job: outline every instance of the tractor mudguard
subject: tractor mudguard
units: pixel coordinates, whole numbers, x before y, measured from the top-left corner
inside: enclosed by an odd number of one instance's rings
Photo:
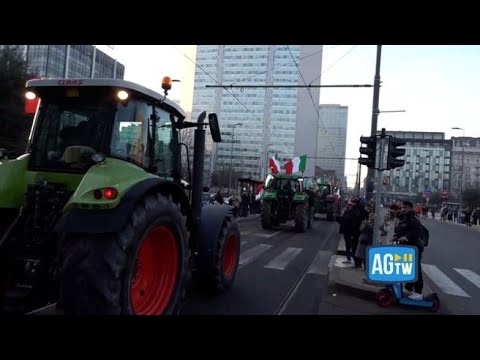
[[[207,270],[212,268],[215,263],[215,254],[217,242],[225,217],[229,214],[233,214],[234,206],[224,205],[210,205],[202,208],[202,211],[200,223],[197,234],[198,252],[198,264],[199,268]]]
[[[84,209],[76,208],[72,209],[63,215],[57,223],[54,230],[56,232],[83,233],[87,234],[116,232],[121,230],[125,224],[133,210],[138,200],[142,198],[147,192],[163,183],[169,185],[177,186],[175,183],[158,178],[149,178],[138,183],[128,190],[122,198],[119,205],[111,209],[104,209],[100,210],[94,209]]]

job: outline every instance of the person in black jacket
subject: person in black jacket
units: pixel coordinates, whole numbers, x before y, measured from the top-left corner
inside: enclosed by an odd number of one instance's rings
[[[346,208],[343,214],[336,219],[340,224],[339,233],[343,234],[345,242],[345,246],[347,261],[344,263],[350,263],[352,257],[354,256],[356,248],[353,250],[352,243],[352,239],[355,234],[355,224],[357,215],[354,211],[354,202],[348,201],[346,205]]]
[[[423,281],[421,266],[421,260],[424,247],[422,239],[423,229],[422,225],[416,215],[411,201],[403,201],[401,207],[399,218],[399,222],[395,230],[394,240],[402,244],[416,246],[418,250],[417,263],[418,280],[414,283],[407,283],[404,288],[408,291],[413,291],[409,298],[414,300],[418,300],[422,299]]]

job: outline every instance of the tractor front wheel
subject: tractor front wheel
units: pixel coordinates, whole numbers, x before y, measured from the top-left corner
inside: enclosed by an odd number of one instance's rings
[[[298,204],[295,208],[295,228],[297,232],[304,232],[307,230],[309,218],[308,209],[308,204],[306,203],[300,203],[302,204]]]
[[[213,266],[212,268],[199,270],[198,279],[201,286],[216,293],[222,293],[228,290],[233,284],[238,268],[240,253],[240,232],[238,223],[231,215],[227,215],[224,220],[219,234],[214,234],[217,236],[216,249]]]
[[[69,236],[65,241],[61,279],[61,295],[64,314],[124,314],[147,315],[174,314],[178,313],[189,272],[188,261],[187,231],[184,218],[178,205],[165,196],[157,194],[147,196],[135,209],[128,222],[121,232],[117,234],[81,235]]]

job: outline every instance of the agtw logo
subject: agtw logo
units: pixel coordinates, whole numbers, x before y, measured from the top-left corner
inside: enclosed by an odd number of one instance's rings
[[[413,282],[417,280],[417,248],[413,246],[374,246],[367,248],[367,271],[369,280],[373,282],[386,282],[390,283],[403,282]]]

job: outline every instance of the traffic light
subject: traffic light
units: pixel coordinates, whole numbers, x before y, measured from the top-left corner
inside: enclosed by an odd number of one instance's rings
[[[360,147],[360,154],[367,155],[367,157],[360,157],[358,161],[360,164],[365,165],[369,168],[375,168],[376,154],[376,137],[367,137],[361,136],[360,138],[360,142],[367,146],[364,146]]]
[[[389,140],[388,152],[387,169],[392,169],[404,166],[406,160],[402,159],[396,159],[405,155],[406,151],[404,148],[397,148],[400,146],[404,146],[406,143],[406,141],[398,139],[392,136]]]

